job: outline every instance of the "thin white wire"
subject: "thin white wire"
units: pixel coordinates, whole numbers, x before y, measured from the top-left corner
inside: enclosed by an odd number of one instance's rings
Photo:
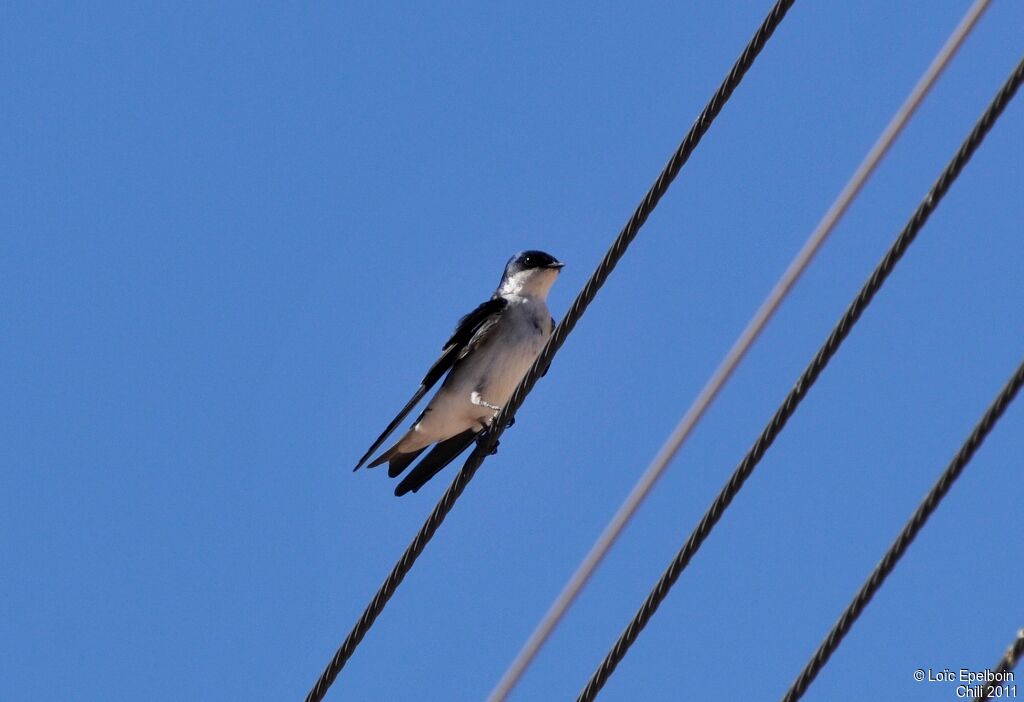
[[[904,102],[744,330],[611,520],[488,697],[488,702],[504,702],[627,524],[716,397],[852,202],[989,5],[991,0],[975,0]]]

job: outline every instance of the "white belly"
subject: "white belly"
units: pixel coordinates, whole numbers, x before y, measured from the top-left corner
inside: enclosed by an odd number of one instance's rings
[[[471,399],[474,392],[486,403],[502,407],[541,351],[552,331],[551,318],[545,304],[535,299],[509,303],[498,327],[487,339],[485,344],[460,361],[450,373],[407,438],[411,441],[402,450],[412,450],[456,435],[470,428],[481,429],[489,423],[496,411],[480,404],[474,404]]]

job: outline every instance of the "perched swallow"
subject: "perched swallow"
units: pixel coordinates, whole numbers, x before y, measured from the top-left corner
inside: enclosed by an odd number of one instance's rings
[[[491,298],[463,317],[443,349],[440,357],[428,370],[416,392],[359,461],[354,470],[363,465],[442,376],[448,374],[440,388],[406,434],[396,443],[373,460],[368,468],[388,462],[390,477],[399,476],[429,445],[434,447],[396,487],[395,495],[415,492],[470,445],[481,431],[486,429],[535,360],[553,331],[555,323],[546,305],[546,297],[563,264],[547,253],[533,250],[518,253],[508,261],[499,285]]]

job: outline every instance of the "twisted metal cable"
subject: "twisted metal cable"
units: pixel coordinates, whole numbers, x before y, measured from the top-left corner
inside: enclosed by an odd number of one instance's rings
[[[949,465],[915,511],[887,552],[853,599],[783,698],[784,702],[795,702],[802,696],[836,649],[874,595],[881,586],[971,459],[1024,383],[1024,362],[1022,362],[995,399]]]
[[[621,635],[578,696],[577,702],[592,702],[673,586],[790,418],[910,245],[1014,95],[1024,78],[1023,59],[994,98],[855,298],[734,472]]]
[[[661,199],[751,66],[795,0],[778,0],[714,95],[698,116],[683,140],[566,313],[536,360],[491,424],[493,428],[482,435],[463,467],[395,566],[306,697],[306,702],[320,702],[341,670],[487,456],[493,453],[500,437],[541,375],[545,373],[553,358]]]
[[[488,698],[486,702],[503,702],[567,612],[680,449],[685,443],[826,240],[915,112],[991,1],[975,0],[849,180],[731,347],[627,496],[533,631]]]
[[[716,92],[698,116],[687,134],[616,239],[559,324],[544,348],[501,412],[496,416],[495,424],[502,428],[493,435],[484,438],[486,447],[491,448],[497,443],[497,439],[535,384],[548,367],[552,359],[621,258],[695,149],[778,26],[796,0],[778,0],[766,17]]]
[[[1014,641],[1008,648],[1002,657],[992,671],[997,677],[1014,669],[1024,653],[1024,628],[1018,630],[1017,635]],[[992,699],[995,692],[995,688],[1003,685],[997,680],[995,684],[985,684],[985,700]]]

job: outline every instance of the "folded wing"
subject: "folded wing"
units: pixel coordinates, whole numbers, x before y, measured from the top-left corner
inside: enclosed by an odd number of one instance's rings
[[[453,334],[443,348],[441,356],[428,370],[416,392],[357,463],[354,470],[358,470],[367,460],[384,442],[428,391],[473,347],[478,344],[494,324],[501,312],[507,306],[507,301],[500,297],[494,297],[481,304],[468,314],[461,318]]]

